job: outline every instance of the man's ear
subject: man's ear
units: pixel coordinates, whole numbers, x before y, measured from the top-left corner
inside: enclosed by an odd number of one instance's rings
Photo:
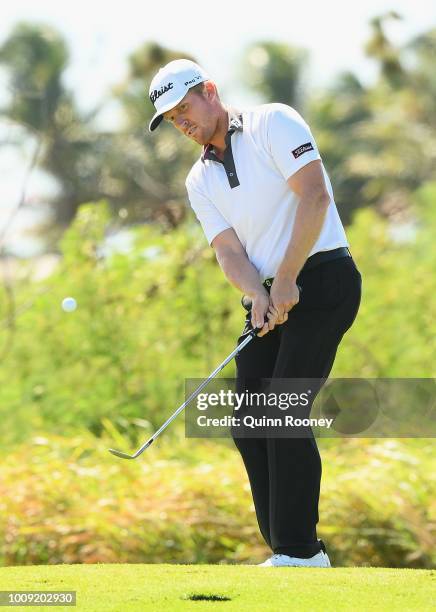
[[[209,80],[204,82],[205,88],[205,95],[208,100],[211,101],[215,98],[217,94],[217,91],[216,84]]]

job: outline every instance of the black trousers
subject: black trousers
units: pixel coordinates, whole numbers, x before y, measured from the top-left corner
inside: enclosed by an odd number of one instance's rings
[[[302,289],[299,303],[289,312],[288,321],[261,338],[256,338],[237,356],[237,393],[256,390],[256,378],[327,378],[332,368],[339,343],[357,315],[361,297],[361,276],[351,256],[322,263],[311,269],[302,271],[297,280]],[[250,483],[257,519],[262,536],[273,552],[303,558],[309,558],[325,548],[324,543],[317,538],[318,509],[321,475],[321,459],[314,437],[288,438],[240,438],[232,436],[242,457]],[[250,327],[248,315],[244,332]],[[238,340],[238,344],[244,338],[244,334]]]

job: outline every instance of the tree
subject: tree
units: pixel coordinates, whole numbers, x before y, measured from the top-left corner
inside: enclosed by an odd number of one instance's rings
[[[0,62],[7,67],[11,97],[0,113],[8,121],[16,123],[24,128],[25,137],[21,144],[32,136],[41,144],[36,166],[54,178],[58,187],[56,194],[48,199],[49,217],[35,231],[44,236],[52,249],[73,219],[80,204],[105,198],[117,223],[135,223],[147,221],[157,221],[168,227],[175,227],[184,216],[186,209],[184,179],[199,151],[185,141],[180,148],[177,134],[163,126],[151,137],[146,127],[155,110],[148,98],[148,87],[153,75],[162,65],[176,58],[189,56],[184,53],[166,49],[154,43],[145,44],[128,57],[129,73],[125,82],[116,87],[102,103],[87,114],[79,112],[73,93],[63,83],[64,73],[69,61],[69,53],[65,42],[57,31],[47,26],[20,23],[13,30],[0,49]],[[119,103],[125,122],[111,131],[100,131],[93,122],[106,102]]]
[[[127,209],[130,223],[144,221],[157,220],[167,227],[174,227],[184,218],[187,208],[186,204],[185,177],[199,153],[198,147],[186,141],[169,126],[163,124],[151,135],[148,130],[148,124],[155,110],[148,97],[149,84],[160,67],[177,58],[194,59],[186,53],[167,49],[155,43],[147,43],[132,53],[128,59],[129,71],[125,82],[114,88],[113,95],[120,105],[124,118],[124,123],[113,136],[112,146],[105,156],[103,184],[105,188],[105,194],[117,209]]]
[[[354,75],[344,74],[331,89],[312,102],[309,116],[327,168],[331,174],[339,210],[345,223],[349,223],[356,208],[368,205],[375,206],[385,215],[402,221],[413,215],[411,193],[433,176],[436,162],[436,143],[433,64],[436,36],[434,30],[397,49],[391,44],[384,31],[384,24],[389,19],[400,17],[390,13],[372,21],[373,33],[365,49],[379,65],[379,76],[375,84],[367,87],[363,86]]]
[[[393,87],[401,85],[405,74],[400,57],[401,51],[393,45],[386,35],[384,28],[385,24],[389,21],[402,19],[400,15],[394,11],[390,11],[382,15],[374,18],[370,21],[372,34],[365,46],[365,50],[368,56],[378,61],[380,70],[380,75]]]
[[[307,54],[304,50],[282,43],[263,41],[251,45],[247,50],[244,57],[243,68],[246,84],[260,95],[265,102],[281,102],[300,109],[302,102],[302,85],[301,80],[303,64],[307,58]]]
[[[98,192],[100,166],[95,152],[101,144],[92,126],[93,112],[86,117],[81,115],[76,107],[73,94],[65,88],[62,77],[70,59],[66,43],[57,31],[47,26],[19,23],[0,48],[0,62],[6,66],[9,76],[10,99],[0,112],[4,119],[22,125],[27,137],[31,136],[42,142],[42,151],[37,166],[55,178],[59,191],[48,201],[51,217],[46,227],[55,226],[66,227],[73,218],[80,203],[95,197]]]

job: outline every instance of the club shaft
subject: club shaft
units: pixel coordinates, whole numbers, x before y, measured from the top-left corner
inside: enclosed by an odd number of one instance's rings
[[[186,408],[186,407],[207,385],[243,348],[253,339],[254,336],[251,332],[232,352],[199,386],[188,398],[156,432],[135,454],[135,457],[142,453],[160,434],[178,415],[182,411]]]

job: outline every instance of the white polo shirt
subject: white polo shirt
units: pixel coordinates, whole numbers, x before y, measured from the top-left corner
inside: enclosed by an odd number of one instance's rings
[[[233,228],[245,250],[250,261],[257,268],[262,281],[275,275],[282,261],[291,237],[299,198],[290,188],[286,180],[311,161],[321,159],[314,139],[309,127],[295,109],[281,103],[273,103],[253,107],[236,114],[234,110],[229,111],[229,131],[226,137],[227,146],[223,163],[214,155],[213,147],[208,145],[187,176],[186,185],[191,205],[210,244],[217,235],[228,228]],[[322,164],[326,186],[331,199],[321,232],[309,255],[322,251],[349,246],[335,203],[330,180]]]

